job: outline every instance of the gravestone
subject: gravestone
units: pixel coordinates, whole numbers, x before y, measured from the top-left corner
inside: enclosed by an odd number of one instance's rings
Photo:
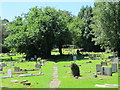
[[[21,71],[20,70],[20,67],[14,67],[14,71],[17,72]]]
[[[76,76],[80,76],[80,71],[78,65],[74,63],[71,64],[72,75],[75,77]]]
[[[37,63],[35,65],[36,68],[41,68],[41,65]]]
[[[5,67],[7,65],[5,63],[1,63],[0,65],[1,67]]]
[[[36,59],[32,58],[31,57],[30,61],[34,61]]]
[[[111,76],[112,76],[112,68],[110,67],[104,67],[104,75]]]
[[[10,68],[8,71],[8,77],[12,77],[12,70]]]
[[[101,67],[101,75],[112,76],[112,68],[110,67]]]
[[[12,62],[9,64],[12,66],[14,66],[14,63]]]
[[[99,64],[97,64],[96,67],[96,71],[99,72],[101,71],[101,67],[103,67]]]
[[[44,66],[44,61],[42,60],[40,60],[41,65]]]
[[[3,67],[0,66],[0,71],[3,71]]]
[[[119,61],[119,59],[117,58],[113,58],[113,62],[116,63],[120,62]]]
[[[100,75],[104,75],[104,67],[101,67],[100,73],[102,74]]]
[[[107,66],[107,62],[103,62],[102,60],[101,65],[103,66]]]
[[[77,57],[75,56],[73,56],[73,60],[76,61],[77,59]]]
[[[112,65],[112,72],[117,72],[117,64],[115,63],[113,64]]]

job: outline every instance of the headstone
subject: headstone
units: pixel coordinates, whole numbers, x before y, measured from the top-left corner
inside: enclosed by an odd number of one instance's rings
[[[73,56],[73,60],[76,61],[77,59],[77,57],[75,56]]]
[[[76,76],[80,76],[80,71],[78,65],[74,63],[71,64],[72,75],[75,77]]]
[[[0,71],[3,71],[3,67],[0,66]]]
[[[102,74],[100,75],[104,75],[104,67],[101,67],[100,73]]]
[[[40,60],[42,66],[44,66],[44,61],[42,60]]]
[[[14,71],[17,72],[21,71],[20,70],[20,67],[14,67]]]
[[[119,61],[119,59],[117,58],[113,58],[113,62],[116,63],[120,62]]]
[[[103,62],[102,60],[101,65],[103,66],[107,66],[107,62]]]
[[[37,63],[35,65],[36,68],[41,68],[41,65]]]
[[[91,76],[93,77],[97,77],[97,73],[95,73]]]
[[[5,67],[7,65],[5,63],[1,63],[0,65],[1,67]]]
[[[99,72],[101,71],[101,67],[103,67],[99,64],[97,64],[96,67],[96,71]]]
[[[12,62],[9,64],[12,66],[14,66],[14,63]]]
[[[8,71],[8,77],[12,77],[12,70],[10,68]]]
[[[113,64],[112,65],[112,72],[117,72],[117,64],[115,63]]]
[[[33,61],[36,59],[32,58],[29,60]]]
[[[112,68],[110,67],[104,67],[104,75],[111,76],[112,76]]]

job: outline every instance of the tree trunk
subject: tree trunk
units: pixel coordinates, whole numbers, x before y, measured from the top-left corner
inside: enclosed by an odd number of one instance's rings
[[[119,48],[117,52],[119,53],[117,54],[120,59],[120,49]]]
[[[62,54],[62,46],[59,46],[59,52],[61,56]]]

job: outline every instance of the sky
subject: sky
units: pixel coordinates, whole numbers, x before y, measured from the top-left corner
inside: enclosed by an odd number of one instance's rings
[[[28,1],[24,2],[26,1],[22,2],[9,2],[5,1],[7,2],[0,2],[0,13],[1,19],[8,19],[10,21],[14,20],[15,16],[19,16],[23,13],[27,13],[29,10],[31,8],[36,6],[41,7],[49,6],[53,7],[57,9],[66,10],[72,13],[72,14],[77,16],[78,12],[79,12],[81,7],[84,6],[89,5],[87,6],[92,6],[92,7],[94,6],[94,2],[81,2],[83,1],[79,2],[67,2],[69,1],[65,2],[47,2],[49,1],[45,2],[36,2],[38,1],[34,2],[26,2]]]

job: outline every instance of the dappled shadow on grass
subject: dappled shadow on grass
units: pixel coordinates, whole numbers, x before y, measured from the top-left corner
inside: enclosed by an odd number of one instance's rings
[[[11,59],[13,60],[7,59],[0,59],[1,62],[7,62],[12,61],[16,61],[16,59]]]
[[[51,55],[50,57],[45,60],[49,61],[52,61],[58,63],[56,62],[67,61],[73,61],[73,55]],[[77,60],[78,58],[79,60],[84,58],[80,56],[75,55],[77,56]]]

